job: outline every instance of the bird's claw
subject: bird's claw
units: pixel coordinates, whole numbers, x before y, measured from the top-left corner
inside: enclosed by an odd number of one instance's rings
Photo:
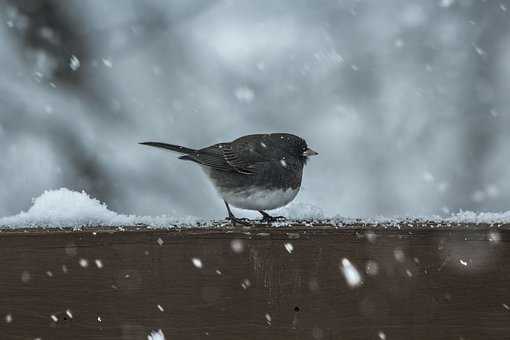
[[[226,221],[227,220],[231,221],[232,225],[234,225],[234,226],[238,224],[246,226],[251,226],[252,224],[250,220],[246,218],[239,218],[232,216],[228,216],[230,217],[226,217]]]
[[[270,223],[275,222],[286,221],[287,218],[283,216],[276,216],[264,215],[262,219],[261,218],[261,222]]]

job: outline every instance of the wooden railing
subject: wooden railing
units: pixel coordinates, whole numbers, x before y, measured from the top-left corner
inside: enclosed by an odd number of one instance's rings
[[[324,225],[298,225],[283,227],[256,226],[249,228],[222,227],[149,230],[145,228],[92,228],[81,230],[7,230],[0,233],[0,339],[146,339],[152,330],[161,329],[168,340],[197,339],[326,339],[510,339],[510,233],[507,225],[438,225],[421,221],[389,225],[350,224],[339,227]]]

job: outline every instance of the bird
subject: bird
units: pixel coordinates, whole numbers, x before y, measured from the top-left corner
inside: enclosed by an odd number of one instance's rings
[[[223,200],[227,210],[228,215],[227,219],[233,224],[249,225],[246,219],[237,218],[232,212],[230,206],[242,209],[258,211],[262,216],[262,222],[272,222],[282,219],[282,216],[273,217],[265,211],[271,210],[285,206],[295,198],[300,190],[304,168],[309,158],[319,154],[308,146],[304,139],[295,135],[286,133],[247,134],[230,142],[224,142],[197,149],[177,145],[158,142],[141,142],[140,144],[172,151],[180,154],[179,159],[192,162],[200,165]]]

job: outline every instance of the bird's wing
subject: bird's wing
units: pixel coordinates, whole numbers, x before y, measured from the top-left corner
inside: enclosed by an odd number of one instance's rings
[[[220,171],[230,171],[245,175],[252,175],[256,173],[257,168],[257,164],[265,161],[265,159],[251,148],[246,145],[234,145],[231,143],[220,143],[198,150],[192,154],[184,156],[181,158],[192,160],[202,165],[207,166]]]
[[[239,173],[243,174],[250,175],[254,174],[257,161],[254,159],[250,159],[237,150],[234,150],[231,144],[225,144],[221,149],[223,157],[227,164],[228,164]]]

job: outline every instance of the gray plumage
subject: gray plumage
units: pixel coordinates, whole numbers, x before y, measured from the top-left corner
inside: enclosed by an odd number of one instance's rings
[[[300,188],[304,166],[309,156],[318,154],[309,148],[303,139],[295,135],[283,133],[275,133],[271,134],[258,134],[243,136],[231,142],[215,144],[201,149],[193,149],[176,145],[156,142],[145,142],[140,144],[161,148],[183,154],[180,159],[190,161],[201,165],[226,203],[230,219],[240,221],[232,216],[228,203],[240,208],[260,211],[266,220],[271,217],[261,210],[277,208],[284,205],[294,198]]]

